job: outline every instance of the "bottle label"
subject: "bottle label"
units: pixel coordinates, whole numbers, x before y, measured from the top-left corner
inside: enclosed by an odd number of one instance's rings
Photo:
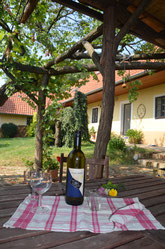
[[[81,197],[83,196],[83,192],[84,176],[84,169],[79,169],[69,168],[68,171],[68,177],[67,192],[67,196],[74,197]]]

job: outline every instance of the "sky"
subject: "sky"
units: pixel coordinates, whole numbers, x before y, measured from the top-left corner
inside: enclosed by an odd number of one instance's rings
[[[0,88],[4,83],[5,85],[5,80],[0,77]]]

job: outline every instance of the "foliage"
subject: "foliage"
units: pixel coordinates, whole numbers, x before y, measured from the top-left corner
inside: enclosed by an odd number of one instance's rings
[[[15,124],[11,123],[5,123],[1,126],[2,132],[2,136],[7,138],[11,138],[15,137],[15,136],[17,133],[18,128]]]
[[[89,140],[88,125],[87,107],[87,99],[86,95],[79,91],[78,90],[75,94],[74,99],[73,111],[75,123],[75,130],[81,130],[82,138],[84,141],[88,141]]]
[[[113,196],[113,197],[117,196],[117,195],[120,190],[124,190],[126,189],[124,184],[123,183],[115,184],[114,184],[110,181],[109,180],[107,184],[103,184],[98,190],[98,193],[102,195],[106,195]]]
[[[125,188],[124,184],[120,183],[119,184],[115,184],[110,181],[108,181],[108,183],[102,185],[103,188],[106,189],[116,189],[118,191],[126,189]]]
[[[29,17],[27,22],[24,24],[20,21],[27,2],[12,1],[6,0],[0,6],[0,42],[0,59],[0,74],[4,76],[9,83],[7,86],[6,94],[10,96],[16,91],[22,91],[28,96],[23,99],[26,101],[33,107],[39,106],[39,103],[43,105],[43,110],[42,115],[45,116],[45,108],[44,103],[42,103],[38,93],[40,90],[44,96],[49,98],[48,103],[54,105],[52,102],[55,98],[55,102],[62,100],[60,99],[68,98],[70,89],[74,86],[78,87],[84,84],[89,75],[85,70],[81,73],[54,76],[49,73],[50,66],[46,67],[47,63],[51,62],[75,43],[75,41],[81,38],[97,25],[99,21],[92,20],[88,17],[70,9],[53,2],[45,1],[38,2],[35,9]],[[37,68],[45,68],[49,75],[49,82],[45,85],[41,86],[43,75],[37,71]],[[45,127],[43,122],[40,126],[40,130],[47,134],[51,127]],[[72,60],[70,64],[73,66],[75,65],[81,68],[81,63]],[[59,63],[59,66],[64,66],[68,65],[68,60]],[[33,135],[33,130],[31,126],[29,133]],[[51,112],[52,118],[57,119]],[[82,79],[80,83],[79,79]],[[46,133],[44,129],[47,129]]]
[[[75,128],[74,121],[74,116],[72,107],[67,107],[63,109],[61,120],[62,124],[61,125],[62,143],[62,145],[66,146],[67,147],[72,147],[73,141],[73,136]]]
[[[128,131],[127,129],[126,136],[128,136],[128,140],[130,144],[131,143],[138,144],[142,142],[143,136],[144,136],[142,131],[141,130],[133,129],[129,129]]]
[[[126,145],[124,139],[120,136],[112,133],[111,136],[110,140],[108,144],[108,149],[109,153],[113,152],[115,150],[125,151],[126,147]]]
[[[89,131],[90,136],[92,136],[96,134],[96,132],[94,126],[92,126]]]
[[[27,160],[24,158],[22,158],[23,163],[24,161],[25,166],[31,170],[34,169],[34,161],[28,160]]]
[[[50,170],[59,169],[59,162],[55,159],[51,159],[53,158],[49,157],[43,160],[43,169],[46,170]]]
[[[34,137],[36,132],[37,118],[37,112],[34,112],[33,117],[33,119],[30,125],[27,126],[27,129],[26,136],[30,137]]]
[[[142,84],[141,81],[137,80],[134,81],[130,82],[129,81],[130,90],[129,88],[128,99],[130,103],[133,103],[136,99],[137,101],[137,98],[139,94],[137,91],[138,89],[139,91],[139,86],[143,85]]]
[[[20,90],[27,94],[26,100],[30,105],[35,106],[39,105],[40,101],[39,95],[37,94],[39,90],[43,90],[44,96],[49,97],[49,104],[56,96],[56,100],[58,101],[69,96],[68,92],[71,90],[72,86],[76,86],[78,87],[84,83],[89,74],[84,69],[83,73],[52,76],[51,72],[56,69],[53,63],[57,58],[69,48],[78,40],[83,37],[94,28],[99,26],[100,22],[96,20],[71,9],[60,5],[51,1],[38,1],[35,9],[24,24],[21,21],[22,14],[26,7],[27,1],[15,1],[5,0],[0,6],[0,42],[0,74],[5,76],[8,83],[6,94],[9,96],[16,91]],[[125,47],[130,45],[131,50],[137,43],[135,37],[127,34],[123,39],[119,48],[120,53],[124,51]],[[59,67],[64,66],[68,66],[69,61],[71,66],[77,66],[78,68],[82,68],[82,63],[86,63],[85,58],[80,62],[68,58],[64,61],[59,61],[58,63]],[[47,71],[50,77],[48,84],[41,87],[42,74],[36,70],[38,69]],[[100,45],[102,37],[100,37],[93,42],[94,45]],[[88,139],[88,134],[83,132],[84,139]],[[51,66],[47,66],[49,62]],[[78,80],[83,79],[83,81]]]

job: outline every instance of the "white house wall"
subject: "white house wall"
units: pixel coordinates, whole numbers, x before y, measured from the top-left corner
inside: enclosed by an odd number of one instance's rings
[[[131,104],[131,113],[130,128],[133,129],[142,130],[144,134],[144,139],[143,143],[148,144],[153,144],[161,146],[165,146],[165,118],[159,119],[155,119],[155,97],[160,96],[165,96],[165,84],[160,84],[162,85],[155,86],[141,90],[139,91],[139,95],[137,100]],[[123,94],[125,95],[117,96],[115,98],[115,103],[113,119],[112,126],[112,131],[118,134],[121,134],[122,130],[122,106],[123,104],[128,102],[128,94]],[[92,124],[91,121],[91,116],[92,108],[99,106],[99,118],[100,116],[101,106],[101,102],[96,102],[88,105],[89,129],[90,129],[93,125],[97,132],[98,128],[98,123]],[[145,106],[146,110],[145,116],[143,118],[139,118],[137,113],[137,109],[140,104],[142,104]]]

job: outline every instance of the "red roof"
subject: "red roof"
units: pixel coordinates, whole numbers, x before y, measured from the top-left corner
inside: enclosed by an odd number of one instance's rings
[[[33,109],[29,104],[22,100],[22,96],[23,97],[27,96],[23,93],[15,93],[9,98],[8,99],[3,106],[0,107],[0,113],[9,114],[29,115],[33,115],[34,111]],[[77,90],[82,92],[86,94],[96,90],[102,89],[103,85],[102,75],[98,72],[97,73],[98,81],[93,79],[93,76],[90,76],[87,83],[79,88],[75,87],[73,87],[71,93],[72,97],[71,97],[66,100],[62,100],[63,104],[65,101],[67,102],[72,99],[74,98],[75,92]],[[130,70],[130,74],[131,76],[139,73],[143,71],[144,70]],[[116,82],[117,82],[122,79],[122,76],[119,76],[116,70],[115,74],[116,72],[115,78],[116,76]],[[49,100],[51,99],[47,99],[47,105],[49,105],[51,101]]]
[[[22,96],[23,97],[27,96],[23,93],[19,93],[19,92],[14,94],[10,97],[8,99],[3,106],[0,107],[0,113],[7,114],[11,114],[28,115],[33,115],[34,111],[35,111],[29,104],[22,100]]]
[[[79,88],[75,87],[72,88],[71,95],[73,95],[69,98],[62,101],[60,102],[68,102],[68,101],[73,99],[75,94],[76,89],[77,90],[85,94],[86,94],[98,89],[98,90],[102,88],[103,86],[103,80],[102,76],[100,72],[97,72],[96,74],[98,78],[99,81],[93,79],[93,76],[89,76],[91,77],[89,78],[87,83]],[[144,71],[145,70],[131,70],[129,71],[130,75],[130,76],[138,74]],[[115,82],[121,81],[123,76],[119,76],[116,70],[115,73]],[[128,73],[127,71],[126,73]]]

